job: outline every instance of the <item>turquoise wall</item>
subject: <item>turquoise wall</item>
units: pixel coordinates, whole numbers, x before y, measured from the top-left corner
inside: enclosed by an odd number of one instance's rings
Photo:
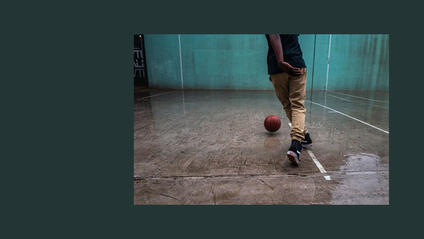
[[[196,89],[200,88],[213,89],[247,89],[251,90],[258,89],[272,89],[267,78],[264,46],[264,37],[259,35],[181,35],[181,41],[184,88],[192,88]]]
[[[182,34],[179,41],[178,35],[150,35],[145,35],[146,57],[149,79],[149,86],[153,88],[213,89],[260,90],[272,90],[272,84],[268,81],[266,58],[268,46],[264,35],[186,35]],[[300,42],[308,70],[307,90],[312,88],[323,91],[326,87],[330,90],[348,89],[367,90],[389,90],[389,54],[388,35],[331,35],[330,61],[327,86],[326,84],[328,55],[330,35],[326,34],[307,34],[299,36]],[[182,80],[181,77],[180,53],[180,42],[181,46]],[[315,51],[315,65],[313,59]]]
[[[179,52],[178,35],[145,35],[145,49],[147,69],[149,87],[156,88],[180,88],[180,69]]]
[[[346,89],[361,90],[389,90],[389,39],[388,35],[332,35],[331,44],[331,51],[328,81],[328,90]]]

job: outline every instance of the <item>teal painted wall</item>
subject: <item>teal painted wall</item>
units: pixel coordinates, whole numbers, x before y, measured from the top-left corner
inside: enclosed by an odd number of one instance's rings
[[[184,88],[195,89],[201,88],[212,89],[247,89],[251,90],[260,89],[273,89],[269,83],[266,71],[266,53],[264,50],[264,37],[259,35],[181,35],[181,42],[183,69]]]
[[[324,90],[325,88],[326,81],[327,65],[328,60],[329,40],[329,35],[316,34],[315,59],[315,63],[313,69],[314,69],[313,82],[313,89],[316,90]],[[311,69],[311,74],[309,74],[309,79],[312,80],[311,78],[312,74],[312,70]]]
[[[183,79],[181,79],[179,44],[178,35],[145,35],[146,56],[150,88],[175,88],[194,89],[225,89],[248,90],[272,90],[272,84],[268,81],[266,57],[268,47],[264,35],[182,35],[180,36],[181,44],[181,56]],[[327,86],[329,90],[349,89],[366,90],[389,90],[389,56],[388,35],[331,35],[330,63]],[[326,34],[302,34],[300,38],[300,42],[308,70],[307,90],[311,89],[313,72],[313,88],[317,90],[324,90],[326,86],[328,54],[330,35]],[[314,63],[314,49],[315,47],[315,65]],[[313,45],[316,38],[316,46]]]
[[[311,87],[312,79],[312,70],[314,69],[313,65],[314,51],[314,37],[316,37],[312,34],[305,34],[299,36],[299,43],[301,46],[302,51],[304,60],[307,67],[307,81],[306,88],[308,91]],[[266,45],[265,48],[268,49],[268,47],[266,42],[265,40]]]
[[[332,35],[330,63],[328,81],[328,90],[346,89],[353,90],[389,90],[389,39],[388,35]]]
[[[178,35],[145,35],[145,49],[147,69],[149,87],[158,88],[180,88],[180,71],[179,52]]]

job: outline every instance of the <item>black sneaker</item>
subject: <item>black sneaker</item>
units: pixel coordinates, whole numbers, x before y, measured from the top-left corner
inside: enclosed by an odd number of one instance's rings
[[[291,145],[287,153],[287,157],[289,161],[290,161],[295,165],[299,165],[300,159],[300,154],[302,149],[301,142],[296,140],[292,140]]]
[[[307,149],[311,147],[312,145],[312,140],[310,136],[309,132],[305,134],[304,138],[301,142],[301,144],[303,148],[307,148]]]

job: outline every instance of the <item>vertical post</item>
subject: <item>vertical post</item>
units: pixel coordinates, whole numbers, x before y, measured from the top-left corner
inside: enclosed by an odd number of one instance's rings
[[[179,50],[180,66],[180,73],[181,85],[181,89],[184,89],[183,78],[183,74],[182,61],[181,46],[181,39],[180,34],[178,34]]]
[[[315,61],[316,45],[316,34],[314,34],[314,41],[313,56],[312,72],[311,88],[310,98],[311,98],[310,100],[312,100],[312,92],[313,88],[314,78],[314,71]]]
[[[314,34],[314,41],[313,56],[312,73],[311,87],[310,91],[310,95],[309,111],[309,119],[307,120],[311,120],[312,109],[312,105],[313,97],[312,99],[313,94],[312,92],[314,88],[313,89],[314,77],[314,72],[315,62],[316,44],[316,34]],[[311,125],[311,123],[308,124]]]
[[[328,82],[329,68],[330,62],[331,48],[332,34],[330,34],[329,37],[329,45],[328,52],[327,67],[326,78],[325,91],[327,91],[328,87]]]

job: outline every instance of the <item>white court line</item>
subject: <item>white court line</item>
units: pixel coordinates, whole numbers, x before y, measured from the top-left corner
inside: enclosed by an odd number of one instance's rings
[[[176,91],[168,91],[170,92],[166,92],[157,94],[144,97],[143,97],[139,99],[143,99],[157,96],[166,94],[171,93]]]
[[[343,100],[348,102],[355,103],[355,102],[349,100],[342,97],[337,96],[333,95],[332,96],[332,92],[326,92],[326,95],[336,98]],[[387,108],[385,106],[376,104],[371,107],[374,107],[381,108],[386,110]]]
[[[321,173],[326,174],[327,174],[326,170],[324,168],[320,163],[311,150],[307,149],[308,154],[309,154],[313,161],[316,165],[320,171]],[[327,180],[331,180],[331,177],[327,175],[326,175],[323,177]]]
[[[339,92],[332,91],[328,91],[331,93],[338,94],[340,94],[356,98],[367,100],[377,102],[388,103],[387,101],[377,100],[370,99],[365,97],[356,96],[352,95]]]
[[[341,100],[353,103],[353,102],[347,99],[340,97],[329,94],[327,95]]]
[[[389,131],[387,131],[375,126],[363,121],[353,117],[344,113],[331,108],[320,104],[312,101],[307,100],[305,100],[322,107],[330,110],[335,111],[335,112],[352,119],[359,122],[376,129],[387,134],[389,134]]]

